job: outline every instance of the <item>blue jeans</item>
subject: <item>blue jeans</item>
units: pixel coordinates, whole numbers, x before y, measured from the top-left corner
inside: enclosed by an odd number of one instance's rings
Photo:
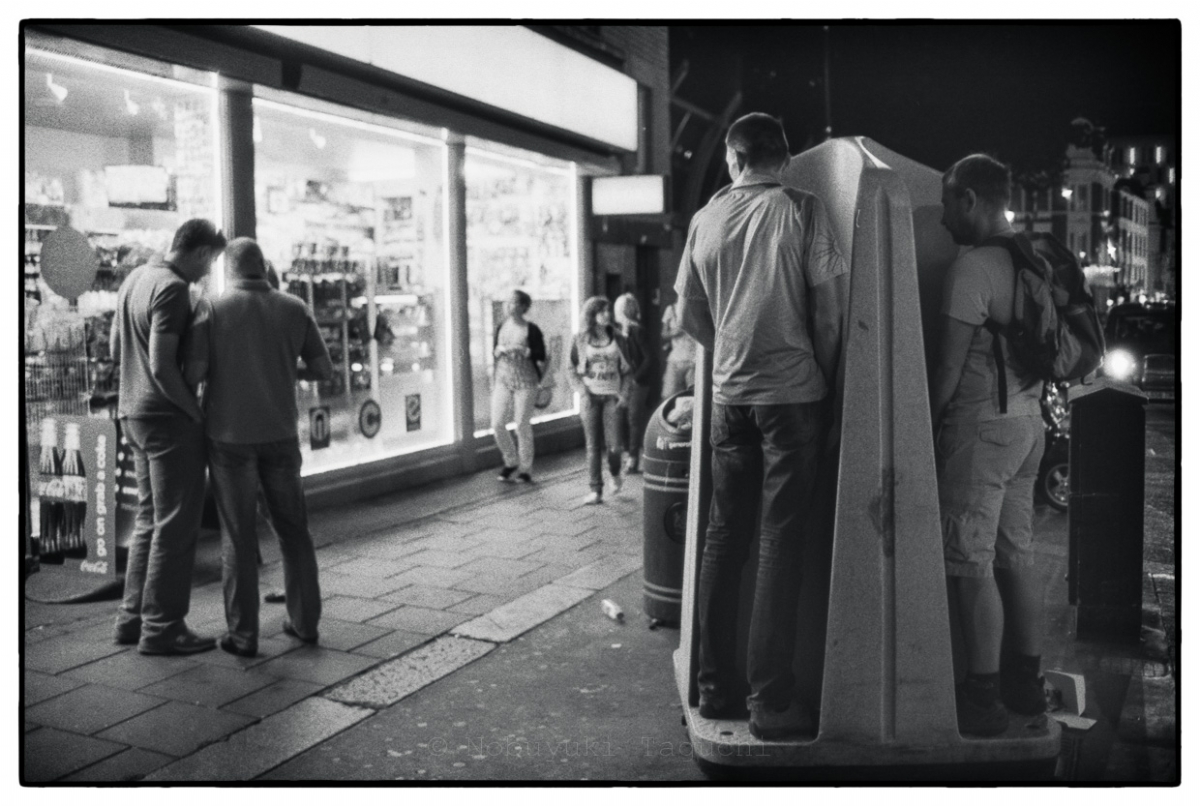
[[[116,620],[117,635],[140,636],[143,641],[168,641],[185,631],[185,618],[189,609],[192,573],[204,499],[204,441],[203,426],[182,415],[122,419],[122,429],[133,453],[138,490],[138,507],[128,552],[123,598]]]
[[[316,639],[322,608],[315,551],[308,526],[305,500],[300,476],[301,458],[298,440],[294,439],[266,443],[238,444],[220,442],[209,439],[210,468],[222,533],[222,574],[228,633],[240,648],[257,649],[259,629],[259,601],[256,527],[259,487],[265,498],[273,527],[279,539],[283,561],[286,601],[289,620],[300,637]]]
[[[620,428],[620,413],[617,396],[613,395],[598,396],[585,391],[581,400],[581,417],[584,429],[589,470],[589,485],[594,492],[601,492],[603,488],[601,462],[601,453],[607,453],[607,459],[611,475],[615,478],[620,476],[621,451]]]
[[[735,680],[736,635],[741,574],[754,535],[761,502],[758,564],[746,662],[751,706],[785,707],[792,697],[795,682],[792,668],[796,637],[802,539],[801,526],[814,485],[821,448],[827,428],[824,401],[811,403],[779,405],[725,405],[714,403],[711,429],[713,492],[697,594],[700,641],[698,684],[702,696],[727,701],[730,694],[742,688]]]
[[[627,407],[621,407],[621,415],[624,419],[628,430],[626,448],[636,467],[640,458],[646,424],[646,413],[648,393],[648,387],[635,384],[630,387]]]

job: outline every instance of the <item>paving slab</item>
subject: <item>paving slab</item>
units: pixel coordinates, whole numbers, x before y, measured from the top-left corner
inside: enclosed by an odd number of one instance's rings
[[[411,568],[418,563],[408,559],[385,559],[377,557],[359,557],[337,566],[337,573],[352,576],[381,579],[393,576]]]
[[[411,632],[402,630],[395,630],[376,640],[355,648],[352,653],[379,659],[389,659],[395,657],[432,640],[432,636],[427,634]]]
[[[385,601],[434,609],[446,609],[472,597],[472,593],[430,585],[414,584],[380,597]]]
[[[391,578],[390,582],[398,583],[397,589],[405,585],[416,584],[430,585],[445,588],[454,587],[459,583],[473,578],[474,574],[461,570],[429,566],[419,566]]]
[[[25,668],[31,669],[51,674],[55,674],[84,665],[105,657],[127,651],[128,647],[118,645],[113,642],[111,634],[100,635],[67,633],[25,647]]]
[[[370,624],[387,628],[431,635],[439,635],[470,618],[464,614],[423,607],[405,605],[397,609],[371,620]]]
[[[396,603],[346,596],[337,596],[326,600],[323,604],[323,615],[334,619],[362,623],[398,607]]]
[[[490,540],[471,550],[472,556],[511,559],[521,559],[526,558],[545,547],[543,541],[539,539],[533,540],[524,539],[516,541],[496,540]]]
[[[24,783],[47,783],[89,766],[126,749],[124,745],[118,743],[49,728],[42,728],[23,736],[24,754],[22,766],[22,778]]]
[[[117,783],[134,781],[174,760],[171,756],[139,748],[130,748],[63,778],[63,782],[78,783]]]
[[[188,755],[207,743],[218,740],[242,728],[252,720],[246,716],[178,702],[168,701],[163,705],[101,732],[96,737],[175,756]]]
[[[226,741],[206,747],[197,753],[161,768],[145,777],[146,782],[223,781],[249,781],[373,714],[368,710],[315,697],[303,700],[290,707],[230,736]]]
[[[260,667],[262,671],[275,677],[304,681],[329,686],[361,672],[379,662],[375,659],[318,646],[305,645],[293,651],[267,662]]]
[[[260,622],[264,627],[264,631],[260,633],[258,644],[258,654],[254,657],[248,658],[230,654],[219,649],[195,655],[190,657],[200,664],[245,669],[253,668],[298,647],[302,643],[281,633],[281,624],[284,612],[281,606],[278,617],[269,614],[268,606],[264,606],[260,616]]]
[[[410,583],[394,577],[380,578],[365,577],[330,571],[321,573],[319,581],[323,600],[327,600],[336,596],[347,596],[372,599],[394,591]]]
[[[507,602],[507,598],[500,596],[485,594],[479,594],[461,603],[445,609],[451,612],[455,612],[470,615],[481,615]]]
[[[221,666],[200,664],[195,668],[141,689],[142,693],[177,701],[217,708],[276,682],[278,678],[253,669],[228,668]]]
[[[546,584],[557,581],[571,573],[575,569],[571,566],[562,564],[547,564],[541,566],[532,572],[521,577],[521,582],[536,583],[539,587]]]
[[[320,644],[326,648],[344,651],[349,651],[361,645],[377,639],[390,631],[386,628],[371,625],[322,617],[319,628],[320,634]]]
[[[65,677],[49,675],[34,671],[26,671],[24,676],[22,704],[26,709],[43,701],[84,685],[83,681]]]
[[[496,647],[491,643],[452,637],[444,637],[396,659],[383,664],[367,673],[334,688],[325,694],[326,698],[348,704],[361,705],[377,709],[389,706],[420,689],[482,657]]]
[[[489,594],[499,596],[509,600],[522,596],[540,587],[542,583],[529,577],[520,577],[513,579],[476,576],[454,585],[456,589],[482,594]]]
[[[69,678],[133,691],[196,667],[199,663],[196,656],[164,656],[142,655],[132,648],[122,647],[122,652],[67,671],[63,675]]]
[[[609,586],[628,574],[640,569],[643,562],[638,558],[621,555],[610,555],[586,566],[558,580],[561,585],[599,590]]]
[[[281,679],[242,698],[223,706],[223,710],[256,718],[262,718],[278,712],[318,692],[324,687],[319,684],[295,680]]]
[[[451,552],[428,549],[424,549],[410,556],[413,565],[429,566],[452,569],[463,565],[472,559],[470,554],[459,552]]]
[[[486,542],[490,542],[493,538],[485,532],[473,532],[471,536],[467,536],[452,534],[441,534],[421,538],[413,544],[415,550],[431,550],[457,553],[471,551]]]
[[[499,643],[510,641],[523,633],[565,611],[592,595],[593,591],[554,584],[549,584],[455,628],[452,634],[462,637]]]
[[[105,686],[88,684],[25,710],[25,717],[38,724],[84,735],[91,735],[164,704],[165,699]]]
[[[463,565],[460,570],[470,572],[479,576],[484,576],[497,579],[504,578],[515,578],[530,573],[539,567],[541,563],[522,560],[488,557],[478,557]]]

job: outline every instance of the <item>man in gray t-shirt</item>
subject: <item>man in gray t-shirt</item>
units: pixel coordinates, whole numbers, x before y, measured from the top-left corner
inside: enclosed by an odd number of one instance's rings
[[[333,373],[330,356],[312,314],[300,299],[270,287],[261,248],[250,238],[235,238],[225,251],[230,286],[220,298],[206,299],[199,304],[186,357],[186,373],[189,383],[205,382],[204,400],[210,469],[223,535],[223,576],[228,634],[220,640],[221,649],[236,655],[253,657],[257,652],[259,625],[257,538],[256,530],[258,491],[261,486],[282,551],[288,616],[284,623],[285,632],[308,643],[317,642],[321,605],[316,557],[309,528],[301,479],[295,389],[296,380],[326,381]]]
[[[848,271],[819,198],[782,185],[780,177],[790,158],[781,123],[765,114],[750,114],[735,122],[726,136],[727,164],[733,181],[693,217],[676,284],[682,326],[713,356],[712,449],[713,492],[698,585],[700,715],[707,718],[735,718],[744,712],[733,697],[744,685],[734,678],[740,580],[762,502],[759,558],[747,657],[751,733],[764,740],[812,730],[811,704],[797,702],[792,665],[796,636],[801,525],[830,428],[827,398],[834,388],[847,298]]]
[[[204,496],[204,455],[202,413],[180,370],[180,345],[192,318],[188,285],[208,275],[212,263],[225,247],[225,238],[207,220],[195,219],[185,222],[175,234],[170,253],[134,270],[120,286],[111,339],[112,356],[119,364],[118,416],[134,457],[138,488],[138,510],[129,548],[123,598],[116,621],[115,636],[117,643],[137,645],[142,654],[188,654],[213,649],[215,640],[194,635],[184,622],[189,607],[192,570]]]

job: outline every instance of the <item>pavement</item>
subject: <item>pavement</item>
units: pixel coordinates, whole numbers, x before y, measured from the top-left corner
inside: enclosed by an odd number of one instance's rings
[[[374,500],[312,513],[325,607],[319,646],[306,646],[282,633],[283,605],[263,604],[259,657],[244,660],[218,650],[188,657],[149,657],[111,642],[114,601],[67,604],[24,603],[22,780],[25,784],[94,782],[403,781],[702,781],[706,778],[693,760],[674,684],[671,655],[678,643],[678,630],[649,628],[641,609],[642,520],[640,476],[629,477],[621,494],[596,507],[581,505],[587,489],[581,451],[539,459],[539,484],[501,485],[491,470]],[[1039,506],[1036,525],[1038,549],[1049,587],[1046,666],[1085,675],[1089,730],[1066,729],[1056,778],[1063,782],[1175,783],[1179,781],[1175,647],[1174,497],[1151,491],[1152,474],[1170,474],[1165,486],[1174,489],[1174,421],[1147,433],[1147,529],[1143,641],[1123,644],[1076,640],[1065,588],[1067,516]],[[216,538],[208,534],[200,548],[189,623],[200,634],[218,635],[224,627]],[[278,550],[265,540],[262,588],[282,587]],[[624,624],[602,615],[600,601],[611,598],[625,608]],[[1151,528],[1170,528],[1169,538],[1148,539]]]

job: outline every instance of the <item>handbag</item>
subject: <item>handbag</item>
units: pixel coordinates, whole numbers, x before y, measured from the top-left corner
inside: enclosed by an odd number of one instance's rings
[[[549,407],[553,399],[553,387],[544,386],[538,388],[535,399],[534,404],[535,409],[544,409]]]

